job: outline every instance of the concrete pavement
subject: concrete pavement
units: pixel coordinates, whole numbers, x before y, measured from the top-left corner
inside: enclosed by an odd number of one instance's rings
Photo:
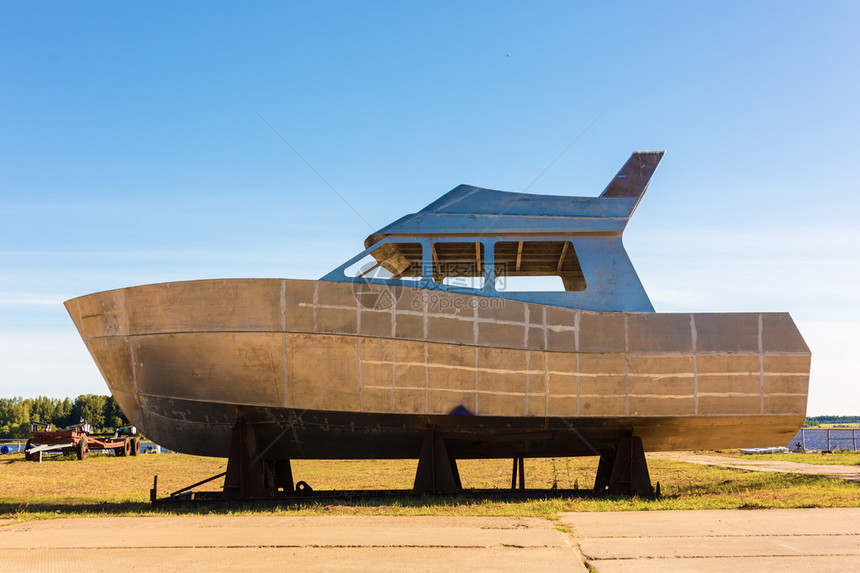
[[[860,508],[833,509],[715,510],[689,511],[597,512],[562,513],[561,521],[569,527],[587,563],[600,573],[703,572],[758,572],[763,570],[834,572],[860,572]]]
[[[571,533],[560,532],[552,521],[539,518],[491,517],[287,516],[233,516],[227,515],[79,518],[0,524],[1,570],[58,572],[103,571],[263,571],[289,569],[316,571],[563,571],[584,572],[583,558],[600,573],[648,573],[660,571],[735,572],[774,570],[786,571],[860,572],[860,508],[824,509],[591,512],[563,513],[560,521]]]
[[[184,572],[297,570],[310,571],[527,571],[587,571],[568,535],[556,530],[554,523],[541,518],[474,517],[294,516],[158,516],[154,517],[110,517],[94,519],[81,518],[26,522],[0,527],[0,547],[4,548],[0,571],[80,572],[85,571],[180,571]]]

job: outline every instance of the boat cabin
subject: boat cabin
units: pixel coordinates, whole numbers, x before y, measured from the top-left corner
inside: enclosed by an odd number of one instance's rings
[[[426,289],[456,292],[585,310],[609,312],[655,312],[622,244],[622,233],[642,196],[663,152],[640,152],[634,154],[599,197],[565,197],[506,192],[461,185],[417,213],[408,215],[370,235],[365,242],[365,250],[324,276],[322,280],[401,285]]]

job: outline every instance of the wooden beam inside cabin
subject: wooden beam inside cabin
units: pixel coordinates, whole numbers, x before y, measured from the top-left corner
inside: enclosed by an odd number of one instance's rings
[[[523,245],[523,241],[519,241],[517,249],[517,254],[515,272],[519,272],[520,271],[522,255]]]
[[[374,270],[381,266],[382,262],[380,261],[368,269],[358,275],[358,278],[362,278],[369,273]]]
[[[562,270],[563,263],[569,247],[570,243],[566,240],[563,245],[563,248],[558,262],[556,271],[560,274]]]

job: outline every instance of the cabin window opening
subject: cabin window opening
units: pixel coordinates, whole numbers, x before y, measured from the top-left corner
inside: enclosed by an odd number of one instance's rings
[[[348,278],[370,280],[378,279],[391,280],[420,281],[422,274],[422,245],[418,243],[392,243],[383,244],[361,259],[345,269],[344,273]]]
[[[538,241],[526,240],[496,242],[494,250],[494,266],[496,279],[495,290],[512,292],[531,291],[585,291],[586,283],[575,249],[570,241]]]
[[[482,289],[485,283],[484,276],[477,277],[475,276],[446,276],[443,280],[442,284],[446,286],[452,286],[462,288]]]
[[[444,285],[465,288],[481,289],[484,285],[484,245],[479,242],[435,242],[432,246],[432,269],[434,282]]]
[[[495,282],[495,290],[499,292],[560,292],[565,291],[564,284],[561,277],[557,276],[506,276],[496,277]]]

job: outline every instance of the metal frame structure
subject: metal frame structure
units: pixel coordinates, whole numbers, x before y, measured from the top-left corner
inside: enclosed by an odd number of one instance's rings
[[[437,495],[501,499],[534,499],[552,497],[590,497],[604,495],[635,495],[643,497],[660,497],[660,485],[652,486],[641,440],[633,435],[622,436],[614,447],[602,451],[594,486],[590,489],[527,489],[525,485],[525,455],[514,457],[510,489],[463,489],[456,458],[448,446],[468,441],[472,448],[479,448],[487,442],[501,442],[528,444],[548,439],[550,433],[511,434],[504,436],[493,434],[476,434],[466,438],[462,433],[427,431],[422,443],[412,490],[315,490],[304,481],[294,482],[290,459],[266,459],[266,449],[261,446],[254,425],[241,419],[234,425],[227,470],[173,492],[166,497],[158,498],[158,479],[156,475],[149,496],[153,507],[179,504],[262,503],[296,505],[314,503],[324,500],[350,500]],[[202,491],[195,489],[223,477],[222,491]]]
[[[659,151],[634,153],[599,197],[555,197],[506,192],[461,185],[417,213],[406,216],[370,235],[365,242],[366,249],[325,275],[320,280],[409,286],[601,312],[655,312],[653,307],[623,246],[622,233],[646,190],[651,177],[664,153]],[[495,245],[501,242],[526,242],[570,241],[589,289],[554,292],[508,292],[496,289]],[[382,246],[417,242],[423,248],[421,277],[414,280],[356,277],[347,276],[344,271]],[[435,266],[434,247],[437,243],[479,243],[483,245],[483,288],[467,288],[437,283],[432,276]]]

